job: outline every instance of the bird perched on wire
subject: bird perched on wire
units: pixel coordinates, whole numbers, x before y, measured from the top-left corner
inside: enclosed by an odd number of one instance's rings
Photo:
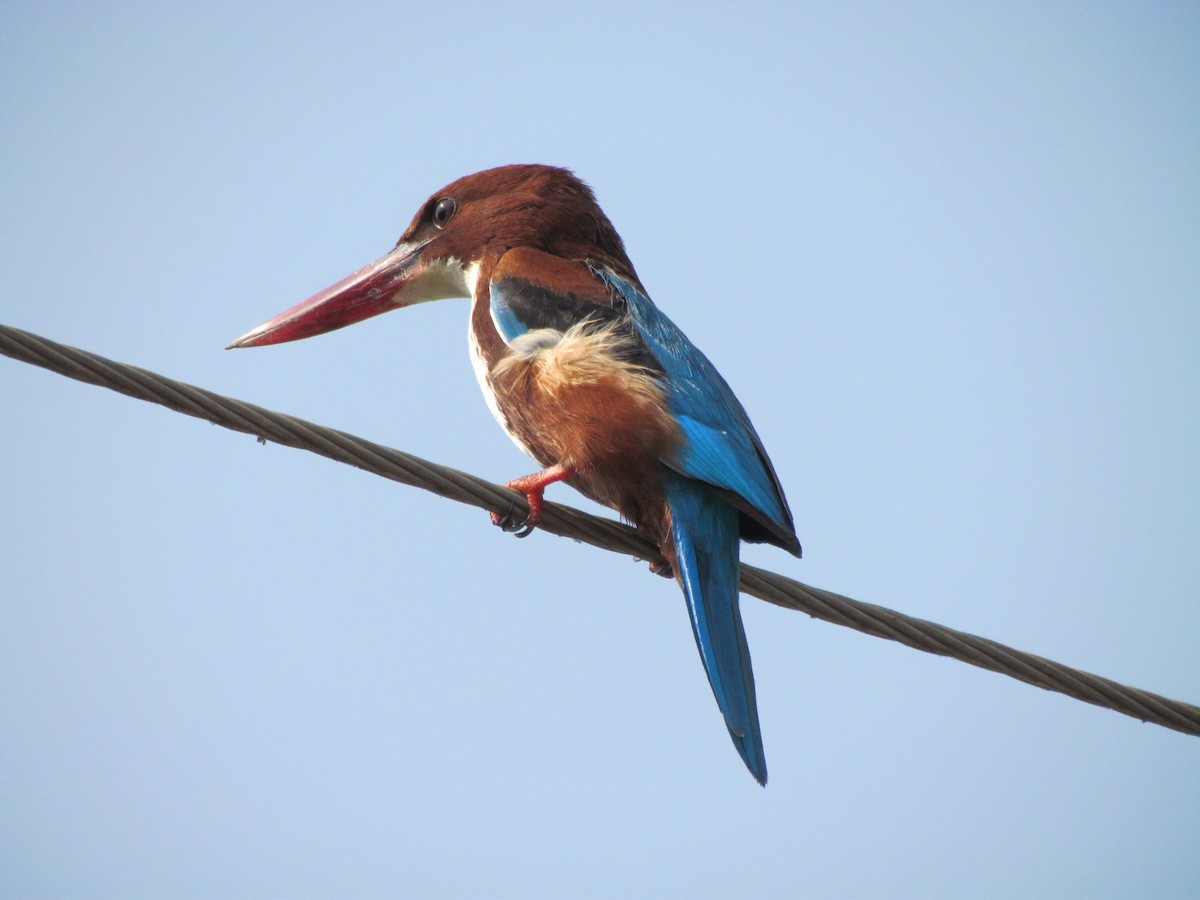
[[[493,522],[524,537],[540,522],[545,487],[560,480],[616,511],[659,547],[667,563],[655,570],[674,575],[683,590],[699,652],[730,735],[745,764],[761,785],[767,778],[751,662],[739,608],[739,540],[773,543],[799,557],[801,549],[778,477],[744,409],[713,365],[649,299],[618,235],[588,186],[566,169],[540,165],[510,165],[465,176],[435,193],[423,204],[393,249],[381,258],[237,339],[229,347],[252,347],[300,339],[336,329],[394,309],[443,298],[471,297],[469,354],[490,410],[511,438],[543,468],[508,484],[528,496],[528,516],[493,515]]]

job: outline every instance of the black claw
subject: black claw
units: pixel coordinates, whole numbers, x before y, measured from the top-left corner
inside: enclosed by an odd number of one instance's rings
[[[491,513],[492,522],[507,533],[512,533],[519,538],[524,538],[533,532],[534,526],[530,525],[527,517],[521,518],[515,518],[513,514],[515,510],[515,503],[511,501],[508,509],[504,514]]]

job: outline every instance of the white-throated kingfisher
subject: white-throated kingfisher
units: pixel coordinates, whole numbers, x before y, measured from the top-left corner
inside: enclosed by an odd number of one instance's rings
[[[619,513],[657,546],[683,590],[699,652],[728,731],[743,760],[760,785],[768,780],[750,657],[739,609],[739,541],[770,542],[798,556],[801,550],[783,492],[766,452],[743,407],[713,365],[649,299],[617,233],[586,184],[565,169],[539,165],[511,165],[463,177],[437,192],[424,203],[390,253],[234,341],[229,347],[253,347],[310,337],[398,308],[441,298],[470,297],[470,356],[490,410],[511,438],[544,469],[508,483],[528,496],[529,516],[521,522],[493,514],[495,523],[524,537],[540,520],[545,487],[561,480]]]

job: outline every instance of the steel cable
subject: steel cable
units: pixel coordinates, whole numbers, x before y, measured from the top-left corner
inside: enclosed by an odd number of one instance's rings
[[[316,453],[398,482],[496,513],[528,510],[523,494],[474,476],[356,436],[196,387],[0,324],[0,353],[81,381],[103,387],[269,441]],[[1200,707],[1147,692],[973,635],[814,587],[756,567],[742,565],[741,590],[764,600],[833,623],[986,669],[1163,727],[1200,737]],[[657,549],[629,526],[548,501],[539,529],[612,551],[651,561],[662,561]]]

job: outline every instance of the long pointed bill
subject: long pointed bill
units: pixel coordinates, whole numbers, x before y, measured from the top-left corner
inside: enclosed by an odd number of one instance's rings
[[[428,300],[454,295],[454,291],[446,292],[445,273],[443,266],[428,267],[423,262],[419,254],[429,241],[417,243],[401,243],[384,256],[250,331],[229,344],[226,349],[261,346],[298,340],[341,328],[388,311]]]

